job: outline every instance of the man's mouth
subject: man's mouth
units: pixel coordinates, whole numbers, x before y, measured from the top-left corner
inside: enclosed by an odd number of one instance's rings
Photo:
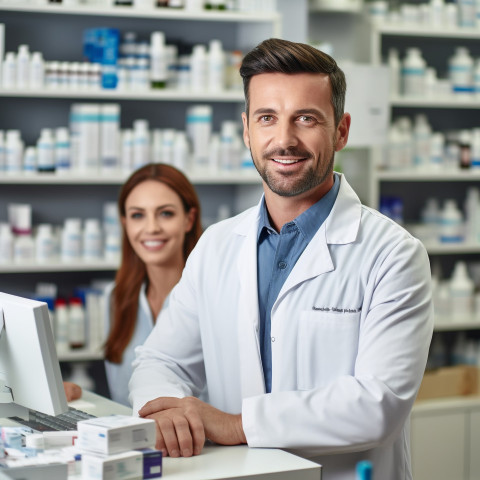
[[[272,158],[272,159],[274,162],[286,165],[294,164],[299,162],[303,160],[304,159],[286,159]]]

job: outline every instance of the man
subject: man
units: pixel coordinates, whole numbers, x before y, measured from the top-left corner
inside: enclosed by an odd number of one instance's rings
[[[188,261],[180,282],[172,292],[170,302],[144,346],[138,348],[135,370],[130,383],[134,411],[157,422],[157,446],[170,456],[200,454],[206,438],[220,444],[286,448],[322,463],[325,480],[353,480],[356,461],[367,458],[373,462],[377,479],[410,480],[409,416],[424,370],[433,327],[428,257],[421,243],[395,223],[362,204],[343,176],[333,172],[334,154],[347,144],[351,115],[344,113],[345,77],[331,57],[306,45],[270,38],[245,56],[241,69],[245,89],[246,111],[243,115],[244,139],[263,181],[264,196],[258,206],[207,229]],[[208,394],[208,404],[196,398],[203,392]]]

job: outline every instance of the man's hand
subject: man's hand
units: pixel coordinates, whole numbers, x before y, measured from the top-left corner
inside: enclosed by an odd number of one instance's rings
[[[194,397],[179,398],[167,397],[160,397],[149,402],[137,412],[142,417],[156,420],[157,431],[156,448],[162,450],[163,454],[173,457],[197,455],[201,453],[206,439],[222,445],[234,445],[246,443],[246,438],[243,431],[241,414],[234,415],[223,412]]]

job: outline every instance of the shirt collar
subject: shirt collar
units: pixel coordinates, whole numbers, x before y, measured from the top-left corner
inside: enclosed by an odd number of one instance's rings
[[[331,189],[318,201],[308,209],[293,220],[299,230],[307,241],[310,241],[328,216],[335,202],[339,190],[340,184],[339,174],[334,173],[334,183]],[[257,237],[257,241],[270,233],[276,233],[269,220],[265,199],[263,197],[260,208],[260,216]]]

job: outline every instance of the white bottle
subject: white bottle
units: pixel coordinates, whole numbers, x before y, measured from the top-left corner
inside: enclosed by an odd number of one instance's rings
[[[126,173],[130,173],[133,169],[133,129],[124,129],[121,134],[121,165],[122,171]]]
[[[22,170],[23,152],[23,143],[21,139],[20,132],[19,130],[7,130],[6,135],[5,163],[5,169],[7,173],[17,174]]]
[[[209,165],[209,151],[210,137],[212,129],[212,107],[209,105],[195,105],[187,108],[186,125],[186,129],[187,135],[192,146],[193,168],[196,169],[202,169]]]
[[[20,45],[18,50],[17,61],[17,68],[16,87],[20,89],[24,89],[29,86],[30,70],[30,54],[28,45]]]
[[[47,172],[55,172],[54,144],[53,133],[51,129],[45,128],[41,130],[40,136],[37,142],[37,152],[38,156],[37,161],[37,169],[40,173]]]
[[[37,231],[35,239],[35,253],[36,261],[40,263],[46,263],[50,262],[54,259],[56,252],[56,244],[51,224],[38,224]]]
[[[178,169],[184,172],[188,170],[189,151],[189,147],[185,131],[177,131],[175,135],[174,143],[173,148],[173,165]]]
[[[455,265],[449,284],[452,321],[458,321],[465,320],[473,315],[473,305],[474,283],[468,274],[466,263],[462,261],[458,261]]]
[[[397,97],[400,93],[401,69],[401,64],[399,56],[398,50],[394,48],[391,48],[388,53],[389,82],[390,86],[390,96]]]
[[[419,114],[415,117],[414,128],[414,166],[417,168],[425,168],[429,165],[430,155],[430,147],[432,130],[427,117],[425,114]]]
[[[31,59],[30,65],[29,76],[29,84],[30,88],[40,90],[44,88],[45,82],[45,63],[41,52],[33,52]]]
[[[57,173],[66,173],[70,172],[71,168],[71,152],[70,137],[69,133],[68,128],[64,127],[60,127],[55,130],[54,156],[55,164],[55,169]]]
[[[13,249],[14,239],[10,225],[7,223],[2,222],[0,225],[0,263],[9,263],[13,261],[14,253],[14,247]]]
[[[98,172],[100,153],[99,140],[100,142],[100,105],[96,104],[75,104],[76,125],[75,130],[78,137],[78,164],[76,161],[76,168],[84,173],[94,174]]]
[[[104,254],[106,262],[111,262],[117,265],[120,263],[121,251],[121,236],[118,230],[117,232],[107,232],[105,240],[105,249]]]
[[[416,48],[409,48],[403,61],[402,68],[403,94],[407,96],[420,96],[424,94],[425,90],[425,78],[426,64],[422,56],[420,49]]]
[[[141,167],[150,162],[150,140],[149,125],[148,120],[138,119],[134,121],[133,128],[133,168],[137,169]]]
[[[213,39],[209,42],[208,63],[208,90],[211,92],[222,92],[225,88],[225,56],[221,41]]]
[[[220,170],[225,171],[231,171],[238,170],[240,165],[240,152],[238,148],[238,143],[237,139],[238,135],[237,131],[238,127],[237,122],[233,121],[225,121],[221,123],[220,146]]]
[[[448,63],[449,75],[452,91],[455,94],[469,94],[473,93],[474,87],[474,61],[466,47],[457,47],[454,55],[450,58]]]
[[[0,130],[0,174],[6,171],[6,151],[5,136],[3,130]]]
[[[444,12],[445,4],[444,0],[430,0],[429,5],[429,12],[430,24],[432,27],[441,28],[444,22]]]
[[[173,165],[174,148],[174,144],[176,132],[175,129],[164,129],[162,135],[161,154],[162,162],[171,165]]]
[[[83,257],[85,261],[95,261],[103,258],[103,242],[101,229],[99,220],[94,218],[90,218],[85,220],[85,224],[83,234]]]
[[[168,74],[167,52],[165,42],[165,33],[158,31],[156,31],[151,33],[150,52],[150,86],[154,89],[161,89],[165,88],[167,84]]]
[[[35,258],[35,246],[33,238],[31,234],[18,234],[14,240],[14,260],[16,263],[20,263],[24,264],[33,262]]]
[[[153,129],[151,137],[151,157],[153,163],[162,163],[162,139],[163,133],[161,129]]]
[[[202,92],[207,90],[208,82],[208,62],[207,51],[205,45],[198,44],[193,47],[192,54],[190,60],[190,78],[191,82],[190,86],[193,91]]]
[[[434,132],[431,137],[430,148],[430,158],[429,165],[436,169],[440,169],[444,165],[445,159],[445,151],[444,153],[445,145],[445,140],[444,135],[440,132]]]
[[[62,261],[66,262],[79,261],[82,256],[82,243],[81,220],[77,218],[67,218],[64,222],[61,239],[61,257]]]
[[[464,241],[464,225],[462,213],[460,211],[457,207],[455,200],[449,199],[445,201],[444,207],[441,212],[439,230],[439,239],[441,243],[456,243]]]
[[[413,151],[413,132],[412,123],[409,117],[404,116],[397,119],[398,128],[401,136],[401,153],[402,159],[401,163],[404,168],[412,168],[414,156]]]
[[[401,132],[397,124],[392,124],[389,128],[388,135],[388,139],[387,146],[385,152],[385,157],[383,161],[383,167],[388,170],[398,170],[407,167],[404,163],[403,144],[403,137]]]
[[[57,298],[55,302],[55,309],[54,313],[55,317],[54,324],[55,340],[57,352],[62,353],[68,352],[70,348],[69,343],[69,324],[68,309],[65,299]]]
[[[100,146],[100,154],[102,170],[105,172],[111,172],[117,170],[119,166],[119,149],[120,127],[120,104],[103,104],[100,108],[100,137],[101,141]]]
[[[474,187],[468,187],[464,206],[465,216],[465,240],[474,243],[478,242],[480,230],[480,192],[478,188]]]
[[[474,169],[480,168],[480,128],[474,128],[472,132],[471,145],[471,168],[476,168]]]
[[[24,152],[23,161],[23,172],[26,174],[33,174],[37,172],[37,149],[34,147],[27,147]]]
[[[81,299],[77,297],[72,297],[69,302],[68,313],[68,339],[70,348],[75,349],[84,348],[86,345],[86,320],[85,311]]]
[[[456,2],[458,6],[458,26],[462,28],[471,28],[475,27],[476,19],[476,15],[475,0],[457,0]]]
[[[17,82],[17,58],[15,52],[7,52],[2,66],[2,88],[9,89],[16,88]]]

